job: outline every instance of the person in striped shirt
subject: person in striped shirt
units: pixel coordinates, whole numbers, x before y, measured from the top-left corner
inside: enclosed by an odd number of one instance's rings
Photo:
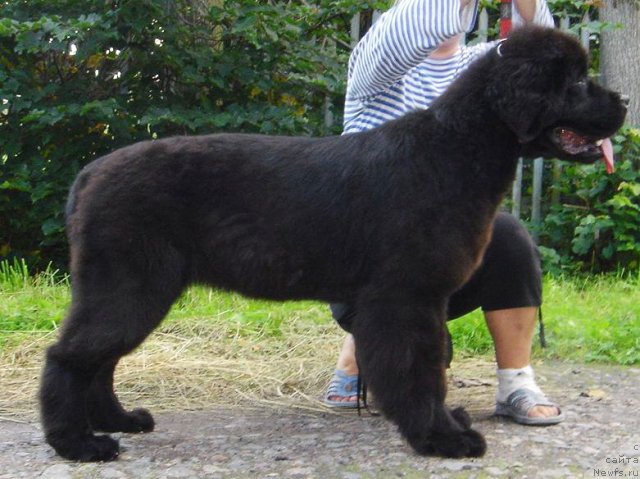
[[[479,0],[399,0],[378,19],[356,46],[350,56],[344,116],[344,134],[367,130],[416,109],[425,109],[477,58],[495,46],[495,41],[468,46],[462,45],[463,34],[473,28]],[[521,424],[542,425],[559,423],[565,418],[558,406],[548,400],[537,384],[530,364],[531,346],[538,309],[541,303],[541,273],[537,248],[526,231],[514,217],[505,213],[499,213],[494,224],[494,233],[479,270],[450,300],[448,316],[453,319],[481,307],[496,348],[498,387],[496,398],[496,414],[508,417]],[[356,403],[358,370],[353,337],[349,333],[344,341],[333,377],[325,396],[325,404],[337,407],[354,407]],[[513,0],[512,19],[514,28],[526,23],[554,26],[553,18],[544,0]],[[351,304],[331,304],[332,313],[341,326],[348,331],[355,312]]]

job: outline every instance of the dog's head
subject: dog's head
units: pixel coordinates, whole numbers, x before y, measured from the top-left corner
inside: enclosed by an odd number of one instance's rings
[[[613,157],[610,137],[622,126],[626,113],[626,104],[619,94],[608,90],[594,83],[588,76],[587,54],[575,38],[557,30],[537,27],[528,27],[517,30],[506,40],[498,45],[493,52],[493,66],[487,92],[498,116],[517,137],[523,148],[523,153],[529,156],[555,157],[567,160],[588,163],[603,159],[609,172],[613,170]]]

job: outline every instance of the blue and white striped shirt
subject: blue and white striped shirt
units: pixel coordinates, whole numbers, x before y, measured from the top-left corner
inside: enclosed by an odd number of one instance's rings
[[[348,79],[344,116],[344,133],[367,130],[416,109],[427,109],[471,62],[491,49],[496,42],[483,43],[472,46],[463,46],[450,58],[429,58],[429,54],[445,40],[468,29],[461,23],[460,0],[404,0],[384,13],[355,47],[349,60]],[[553,19],[544,0],[537,0],[533,23],[546,26],[554,26]],[[515,28],[524,23],[513,4],[513,23]],[[477,11],[477,0],[472,7]]]

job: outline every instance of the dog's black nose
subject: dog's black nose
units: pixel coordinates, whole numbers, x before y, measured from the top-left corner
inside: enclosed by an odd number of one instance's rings
[[[625,107],[628,107],[630,103],[630,97],[627,95],[623,94],[619,94],[620,100]]]

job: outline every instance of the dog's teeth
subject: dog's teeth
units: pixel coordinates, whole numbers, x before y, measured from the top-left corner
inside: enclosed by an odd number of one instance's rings
[[[603,144],[604,140],[602,139],[601,139],[595,142],[596,147],[597,146],[601,146]]]

